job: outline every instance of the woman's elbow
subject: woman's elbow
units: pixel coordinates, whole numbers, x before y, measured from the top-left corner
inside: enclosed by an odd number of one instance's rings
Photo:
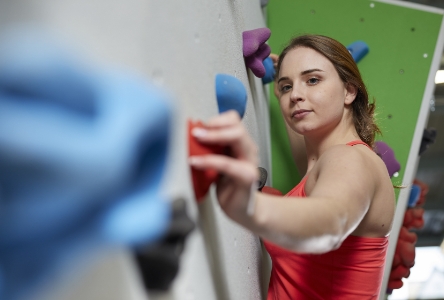
[[[329,252],[338,249],[341,245],[344,239],[337,235],[331,235],[326,234],[316,237],[312,237],[297,241],[298,242],[291,243],[291,245],[287,244],[286,247],[297,253],[316,254],[321,254]]]

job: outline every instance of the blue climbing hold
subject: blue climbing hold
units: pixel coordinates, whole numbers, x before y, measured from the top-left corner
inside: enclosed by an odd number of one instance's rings
[[[369,48],[367,44],[365,42],[361,41],[357,41],[347,46],[347,48],[351,54],[356,63],[358,63],[364,56],[368,54],[369,50]]]
[[[415,207],[417,202],[418,202],[421,192],[421,190],[420,186],[414,184],[411,189],[408,202],[408,207]]]
[[[216,94],[219,111],[220,114],[229,110],[234,110],[238,112],[241,118],[243,117],[246,109],[247,94],[246,90],[244,86],[240,80],[230,75],[224,74],[217,74],[215,82],[216,86]]]
[[[263,62],[266,72],[263,78],[262,79],[263,84],[267,84],[272,82],[274,79],[275,74],[275,70],[274,66],[273,61],[270,57],[267,57]]]

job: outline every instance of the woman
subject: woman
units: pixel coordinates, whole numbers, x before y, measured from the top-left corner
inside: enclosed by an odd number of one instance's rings
[[[342,44],[326,36],[306,35],[293,39],[279,57],[277,68],[277,84],[280,106],[294,148],[297,144],[294,132],[304,137],[306,158],[306,174],[300,183],[284,197],[280,197],[254,192],[252,188],[258,177],[257,166],[258,159],[256,146],[247,133],[236,113],[230,112],[211,119],[204,129],[195,129],[193,133],[202,143],[226,145],[230,151],[230,156],[209,155],[190,158],[190,165],[200,169],[214,169],[223,175],[217,184],[217,195],[221,207],[230,218],[262,237],[273,263],[268,295],[268,299],[377,299],[382,281],[386,250],[394,213],[395,201],[393,188],[385,164],[371,149],[375,134],[379,130],[373,120],[374,104],[369,104],[367,92],[356,65],[348,51]]]

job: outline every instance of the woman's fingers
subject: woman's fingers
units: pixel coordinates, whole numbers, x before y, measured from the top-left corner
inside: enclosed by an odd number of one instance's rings
[[[251,191],[258,180],[259,174],[257,167],[258,159],[258,150],[256,145],[243,125],[238,113],[234,111],[229,111],[211,119],[205,124],[203,128],[197,128],[193,129],[192,134],[200,143],[207,144],[216,144],[224,147],[228,150],[227,155],[211,154],[189,157],[189,163],[193,168],[203,170],[213,170],[224,176],[220,177],[217,183],[217,193],[220,204],[224,211],[232,218],[240,220],[251,211],[249,203],[255,203],[250,200],[251,196]]]
[[[275,68],[276,67],[279,59],[279,56],[277,54],[271,53],[269,56],[272,60],[274,64]]]
[[[246,134],[245,130],[240,126],[229,126],[231,127],[211,128],[194,128],[192,131],[192,135],[197,138],[202,142],[214,144],[215,143],[222,144],[226,144],[239,139],[245,136]]]
[[[204,156],[193,156],[189,158],[189,162],[191,166],[197,169],[212,169],[222,174],[230,177],[236,180],[237,183],[248,186],[257,181],[259,177],[258,171],[256,166],[251,163],[247,161],[242,161],[237,159],[222,155],[206,155]]]
[[[258,160],[258,152],[257,147],[247,133],[243,127],[238,126],[236,127],[231,127],[219,129],[199,129],[193,130],[192,134],[199,140],[199,142],[210,144],[216,144],[220,145],[225,146],[229,149],[228,154],[233,157],[242,160],[248,160],[250,163],[257,164]]]
[[[192,133],[200,142],[210,144],[216,144],[226,146],[230,149],[230,155],[241,160],[248,160],[250,163],[257,164],[258,160],[257,154],[258,152],[257,148],[254,142],[248,134],[244,126],[243,126],[237,113],[226,113],[212,119],[205,125],[205,128],[197,128],[193,129]]]
[[[227,144],[237,140],[247,135],[248,135],[245,130],[241,122],[239,115],[234,111],[229,111],[218,116],[214,117],[204,124],[204,128],[199,127],[192,130],[192,135],[202,142],[207,143]]]
[[[238,113],[234,110],[230,110],[226,112],[212,118],[207,122],[205,124],[206,128],[217,128],[231,126],[241,124],[241,119]]]

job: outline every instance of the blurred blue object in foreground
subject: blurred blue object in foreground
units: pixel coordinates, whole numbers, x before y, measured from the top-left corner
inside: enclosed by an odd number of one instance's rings
[[[167,96],[140,78],[126,73],[107,70],[91,70],[43,34],[17,31],[3,36],[0,42],[0,300],[17,299],[44,283],[64,266],[95,249],[119,244],[135,246],[152,242],[161,236],[169,224],[170,204],[158,193],[165,166],[170,128],[170,110]]]

